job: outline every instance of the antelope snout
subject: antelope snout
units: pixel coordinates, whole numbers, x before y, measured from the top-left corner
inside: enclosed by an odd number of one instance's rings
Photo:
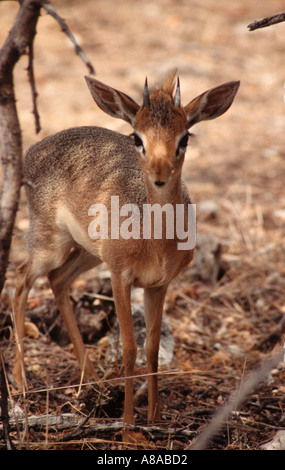
[[[159,161],[153,162],[149,172],[149,177],[153,184],[157,187],[162,187],[166,185],[170,180],[172,175],[172,168],[168,161],[166,162],[162,160],[157,160]]]
[[[165,184],[165,182],[160,180],[158,180],[154,182],[155,185],[159,187],[162,186],[166,185]]]

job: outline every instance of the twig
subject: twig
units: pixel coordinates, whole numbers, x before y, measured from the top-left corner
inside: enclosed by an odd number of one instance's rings
[[[187,446],[186,450],[201,450],[205,449],[208,443],[217,433],[224,424],[229,416],[241,406],[250,393],[268,377],[272,369],[275,368],[284,357],[285,353],[285,348],[282,346],[274,356],[270,358],[267,362],[248,377],[241,386],[237,394],[235,391],[230,397],[227,404],[221,408],[221,410],[216,413],[211,421],[194,442]]]
[[[41,128],[40,121],[40,117],[38,111],[37,102],[37,98],[38,94],[36,90],[36,87],[34,74],[33,61],[34,57],[33,52],[33,37],[29,45],[29,61],[27,70],[31,87],[32,93],[33,108],[33,112],[35,119],[35,129],[37,134],[40,132]]]
[[[92,298],[102,300],[113,302],[114,302],[114,297],[104,295],[100,294],[86,292],[82,292],[84,293],[82,294]]]
[[[251,32],[252,31],[261,28],[267,27],[272,25],[275,24],[285,21],[285,13],[281,13],[270,17],[267,17],[261,20],[255,21],[247,26]]]
[[[86,65],[88,67],[90,74],[95,75],[95,70],[93,66],[79,45],[76,39],[70,30],[65,21],[53,8],[48,2],[43,1],[42,4],[43,7],[49,15],[50,15],[58,22],[61,27],[63,32],[67,35],[73,44],[75,49],[76,53]]]
[[[46,402],[46,422],[45,437],[45,441],[46,447],[48,444],[48,436],[49,428],[48,424],[49,412],[49,400],[50,384],[50,380],[48,370],[47,372],[47,385]]]
[[[55,429],[59,431],[71,428],[78,425],[78,416],[74,414],[70,413],[64,413],[59,416],[52,415],[50,414],[46,415],[44,414],[39,416],[33,415],[26,417],[26,413],[23,419],[17,417],[17,421],[13,419],[10,420],[10,428],[14,430],[17,426],[21,429],[25,429],[25,427],[37,429],[43,431],[47,429]],[[46,438],[45,441],[46,444]]]
[[[97,406],[95,406],[85,418],[76,426],[74,430],[67,434],[63,436],[62,441],[67,441],[75,438],[82,434],[83,431],[82,430],[83,426],[85,426],[96,410]]]
[[[14,450],[15,446],[11,440],[9,432],[10,430],[9,422],[8,407],[8,400],[7,379],[4,367],[5,367],[4,362],[2,355],[0,357],[0,379],[1,401],[1,419],[3,423],[3,432],[7,450]]]

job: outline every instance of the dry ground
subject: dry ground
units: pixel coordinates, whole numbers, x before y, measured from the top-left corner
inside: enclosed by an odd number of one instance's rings
[[[185,103],[206,89],[229,80],[241,79],[241,86],[233,106],[225,115],[213,122],[202,123],[194,129],[195,136],[190,143],[183,173],[193,200],[197,204],[198,232],[217,236],[222,246],[222,262],[218,277],[214,283],[195,278],[187,268],[172,285],[168,295],[165,316],[175,337],[175,359],[165,370],[177,370],[170,375],[162,375],[160,381],[162,412],[161,432],[145,433],[145,447],[182,449],[203,429],[213,413],[241,383],[248,373],[262,363],[284,339],[285,235],[285,165],[284,45],[285,23],[251,32],[246,27],[253,20],[283,12],[285,3],[280,0],[265,2],[246,0],[232,2],[208,0],[166,0],[148,1],[86,0],[82,2],[59,0],[53,4],[66,20],[95,67],[98,78],[126,92],[139,101],[145,76],[153,83],[171,68],[177,67],[181,80],[182,98]],[[94,413],[76,438],[67,434],[70,430],[51,429],[47,435],[41,428],[31,428],[30,434],[12,434],[18,448],[89,448],[98,449],[123,448],[121,437],[111,425],[119,419],[122,411],[123,383],[110,380],[122,375],[121,364],[107,355],[109,326],[103,325],[98,338],[91,330],[84,335],[99,373],[109,379],[109,396],[98,399],[98,394],[85,387],[78,396],[79,373],[72,351],[58,324],[55,307],[45,279],[36,282],[29,303],[29,318],[38,323],[40,339],[28,339],[26,360],[30,390],[26,399],[18,397],[20,406],[30,415],[73,413],[83,418],[94,408]],[[68,127],[82,125],[102,125],[124,133],[131,132],[126,124],[113,120],[95,107],[82,77],[87,71],[54,20],[44,14],[39,22],[35,46],[35,66],[42,131],[35,136],[30,92],[26,75],[26,59],[21,60],[15,71],[16,91],[25,149],[39,139]],[[209,444],[209,449],[257,449],[285,426],[285,369],[282,363],[264,384],[251,395],[239,411],[231,416],[223,429]],[[1,306],[2,315],[10,312],[15,279],[15,267],[24,257],[23,232],[28,222],[24,194],[17,220],[7,280]],[[75,284],[74,301],[78,310],[89,315],[107,312],[112,323],[112,302],[98,302],[83,295],[100,289],[95,273],[90,273]],[[13,22],[18,7],[12,2],[0,2],[0,38],[2,43]],[[137,423],[144,424],[146,415],[146,396],[142,393],[137,402]],[[216,203],[216,212],[210,215],[202,209],[204,200]],[[11,366],[12,342],[2,338],[8,344],[5,353],[6,362]],[[141,376],[136,382],[136,390],[145,382]],[[143,367],[136,372],[144,373]]]

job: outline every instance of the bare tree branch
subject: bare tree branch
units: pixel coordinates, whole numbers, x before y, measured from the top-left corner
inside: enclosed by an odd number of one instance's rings
[[[39,133],[41,129],[40,122],[40,118],[37,105],[37,98],[38,94],[36,90],[36,87],[34,74],[33,59],[34,59],[33,54],[33,38],[29,46],[29,62],[27,70],[28,70],[28,74],[32,92],[33,109],[33,113],[35,118],[35,124],[36,130],[35,128],[36,133]]]
[[[0,195],[0,293],[3,289],[10,248],[13,227],[19,201],[22,173],[22,144],[21,131],[17,113],[13,79],[13,71],[14,67],[21,55],[25,54],[34,37],[36,24],[40,13],[41,0],[24,0],[21,5],[13,27],[10,32],[0,52],[0,125],[2,169],[3,173]]]
[[[232,412],[237,410],[251,393],[265,380],[267,379],[272,369],[276,368],[282,359],[284,360],[285,352],[285,348],[282,347],[258,369],[249,375],[249,376],[241,385],[239,390],[231,395],[228,401],[214,416],[212,420],[201,433],[186,449],[189,450],[202,450],[206,448],[208,443],[219,431],[229,417],[231,416]]]
[[[3,425],[3,430],[4,438],[6,446],[6,450],[15,450],[15,447],[11,439],[10,434],[9,418],[8,409],[8,397],[7,380],[4,368],[5,366],[4,361],[2,355],[0,355],[0,383],[1,399],[0,404],[1,402],[1,418]]]
[[[257,29],[266,27],[285,21],[285,13],[281,13],[270,17],[267,17],[261,20],[255,21],[254,22],[249,24],[248,27],[250,31],[252,31]]]
[[[43,7],[47,12],[50,15],[59,23],[61,27],[63,32],[68,36],[74,46],[76,53],[86,65],[88,67],[90,74],[95,75],[95,70],[93,66],[81,48],[76,40],[76,39],[70,30],[65,21],[53,8],[48,2],[43,2]]]

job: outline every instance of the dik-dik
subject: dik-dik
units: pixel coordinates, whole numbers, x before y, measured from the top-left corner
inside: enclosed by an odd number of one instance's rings
[[[146,80],[142,95],[142,105],[138,104],[127,95],[102,83],[95,79],[86,77],[87,84],[97,105],[109,115],[126,121],[133,127],[133,135],[127,136],[99,127],[79,127],[62,131],[34,145],[28,152],[25,159],[24,172],[30,215],[30,225],[27,234],[28,259],[18,268],[15,301],[16,356],[14,370],[14,377],[21,388],[24,384],[23,356],[24,320],[28,292],[37,277],[47,275],[58,306],[67,328],[84,377],[99,379],[86,353],[82,339],[76,323],[69,295],[70,286],[77,276],[105,261],[111,273],[112,288],[122,341],[125,385],[124,423],[134,424],[133,405],[133,379],[137,348],[133,328],[130,295],[132,286],[143,288],[146,329],[146,340],[145,347],[149,373],[148,398],[148,422],[158,421],[160,416],[157,376],[159,343],[164,300],[169,283],[193,258],[193,248],[179,249],[177,236],[167,237],[163,226],[162,237],[155,237],[152,229],[151,236],[122,237],[120,233],[113,237],[109,225],[107,237],[90,236],[90,207],[99,203],[111,212],[111,198],[116,195],[120,205],[134,204],[141,212],[144,205],[184,205],[185,209],[183,217],[186,224],[190,199],[181,177],[189,132],[189,128],[200,121],[213,119],[223,114],[231,105],[239,86],[239,81],[230,82],[204,92],[185,106],[181,104],[179,79],[173,74],[165,79],[162,85],[150,91]],[[162,224],[167,224],[164,216]]]

